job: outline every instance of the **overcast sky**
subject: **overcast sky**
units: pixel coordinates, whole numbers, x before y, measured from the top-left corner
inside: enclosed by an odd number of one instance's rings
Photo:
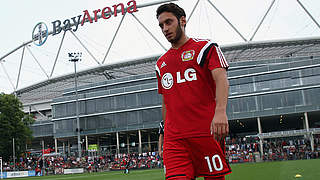
[[[43,22],[48,26],[49,32],[53,29],[52,22],[58,20],[63,21],[84,14],[83,10],[87,10],[93,15],[92,11],[106,7],[110,7],[121,2],[125,4],[131,0],[57,0],[53,1],[33,0],[2,0],[0,11],[1,22],[0,45],[0,58],[23,43],[31,40],[33,29],[37,23]],[[317,26],[299,5],[296,0],[276,0],[273,6],[253,40],[254,41],[315,37],[320,37],[320,30]],[[116,38],[106,59],[106,64],[164,53],[165,51],[131,15],[126,15]],[[206,0],[201,0],[187,26],[187,34],[191,37],[207,38],[212,39],[221,45],[226,45],[234,43],[244,43],[243,39],[236,33]],[[29,50],[25,49],[18,89],[46,80],[50,75],[63,33],[53,36],[49,36],[46,42],[40,47],[30,43]],[[210,0],[239,31],[246,39],[250,38],[273,0]],[[99,62],[102,62],[122,17],[119,15],[106,20],[100,19],[92,24],[86,23],[78,28],[75,34]],[[82,60],[79,64],[79,70],[87,69],[98,66],[97,62],[92,58],[71,33],[67,32],[52,78],[74,72],[72,63],[68,61],[67,52],[83,52]],[[14,89],[9,81],[16,86],[22,52],[22,48],[4,59],[0,68],[0,92],[11,93]],[[162,35],[155,14],[155,10],[159,5],[139,9],[134,14],[147,28],[167,49],[171,46]],[[300,0],[316,20],[320,24],[320,0]],[[194,6],[198,0],[180,0],[175,2],[185,9],[188,18]],[[136,0],[138,5],[158,1],[152,0]],[[34,60],[30,52],[36,57],[41,66]],[[9,76],[10,80],[6,76],[5,69]]]

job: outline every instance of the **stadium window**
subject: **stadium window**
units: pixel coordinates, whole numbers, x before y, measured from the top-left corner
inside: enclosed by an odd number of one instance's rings
[[[60,117],[66,117],[67,115],[67,110],[66,106],[68,105],[65,104],[61,104],[57,106],[61,106],[59,107],[61,108],[59,112],[61,112]]]
[[[136,99],[137,94],[128,94],[126,95],[125,96],[125,103],[127,107],[128,108],[132,107],[136,107],[137,105],[137,97]]]
[[[232,106],[232,111],[235,113],[239,113],[240,111],[239,102],[239,98],[235,98],[237,99],[230,99],[229,101]]]
[[[131,111],[133,112],[128,112],[127,116],[128,114],[128,125],[134,125],[138,124],[138,112],[136,111]]]
[[[276,99],[275,100],[272,94],[268,94],[266,95],[262,95],[261,98],[261,104],[264,110],[268,110],[274,108],[275,106],[274,107],[274,102]]]
[[[318,78],[319,80],[320,76],[311,76],[307,77],[303,77],[302,80],[304,85],[310,84],[314,84],[318,83]]]
[[[82,115],[86,114],[86,101],[79,101],[79,106],[80,106],[79,110],[79,114]]]
[[[96,117],[89,117],[85,120],[87,120],[87,129],[91,130],[92,129],[96,129],[97,128],[96,123]]]
[[[240,93],[246,93],[250,92],[250,87],[252,86],[249,86],[253,84],[242,84],[240,85],[239,86]]]
[[[76,104],[77,103],[73,102],[71,103],[67,103],[66,106],[67,109],[66,110],[67,116],[73,116],[77,113],[75,113],[76,111],[76,106],[75,108]]]
[[[240,112],[244,112],[248,111],[247,103],[246,102],[246,98],[241,98],[239,99],[239,103],[240,107],[239,105],[240,109],[239,108]]]
[[[126,107],[125,97],[122,95],[118,96],[115,96],[116,105],[116,109],[122,109]]]
[[[293,106],[298,105],[302,103],[302,98],[301,93],[300,93],[297,91],[293,91],[289,92],[286,92],[285,96],[286,94],[288,101],[288,106]]]
[[[292,86],[297,85],[295,86],[300,85],[300,80],[297,78],[293,79],[290,79],[288,86]]]
[[[83,128],[87,126],[85,126],[86,124],[86,119],[88,118],[82,118],[78,119],[80,120],[80,127],[84,127]]]
[[[110,110],[115,110],[116,108],[116,97],[114,96],[110,97],[108,97],[108,102],[109,100],[110,104],[109,103],[106,105],[110,105]]]
[[[126,112],[124,113],[119,113],[115,116],[117,125],[117,127],[126,127],[127,125],[127,114]]]
[[[275,79],[277,80],[272,80],[271,85],[272,85],[272,89],[277,89],[282,88],[281,79]]]
[[[253,111],[257,111],[258,110],[258,106],[257,108],[255,101],[255,97],[253,96],[249,97],[246,97],[245,100],[247,104],[248,110],[248,111],[252,112]]]
[[[96,103],[94,99],[92,100],[88,100],[86,105],[87,113],[89,114],[97,112],[96,111]]]
[[[256,83],[257,87],[258,92],[260,90],[269,90],[270,88],[270,81],[261,81],[263,82],[258,82]]]
[[[145,106],[147,105],[151,105],[153,103],[152,100],[152,96],[153,96],[151,91],[146,91],[148,92],[143,92],[139,93],[138,98],[139,96],[138,100],[139,98],[139,105]]]
[[[105,107],[105,103],[103,98],[98,98],[100,99],[96,99],[96,112],[103,112],[107,109]]]
[[[102,127],[105,128],[112,128],[113,120],[114,115],[103,115],[103,120]]]

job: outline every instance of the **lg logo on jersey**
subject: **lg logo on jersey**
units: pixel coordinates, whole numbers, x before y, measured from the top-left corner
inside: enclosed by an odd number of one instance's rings
[[[184,70],[184,73],[178,72],[177,71],[176,78],[177,78],[176,81],[178,84],[190,81],[197,80],[196,71],[195,69],[191,68]],[[174,79],[171,73],[166,73],[162,76],[161,83],[163,88],[165,89],[169,89],[173,86],[174,82]]]

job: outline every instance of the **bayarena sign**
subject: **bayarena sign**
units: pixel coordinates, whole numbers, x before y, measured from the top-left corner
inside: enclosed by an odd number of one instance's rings
[[[112,16],[116,17],[118,14],[118,10],[123,15],[126,13],[133,13],[139,11],[137,10],[136,1],[134,0],[130,0],[132,1],[127,2],[127,7],[122,3],[116,4],[112,6],[108,6],[101,9],[97,9],[90,12],[88,10],[84,10],[82,15],[80,15],[73,17],[69,19],[65,19],[64,21],[58,20],[52,22],[52,36],[59,34],[62,30],[65,31],[71,30],[74,32],[78,30],[80,24],[80,27],[84,25],[84,23],[88,22],[92,23],[97,22],[100,17],[104,20],[109,20]],[[48,28],[46,24],[42,22],[39,22],[34,28],[32,34],[32,39],[35,45],[39,46],[43,45],[46,41],[50,33],[48,32]]]

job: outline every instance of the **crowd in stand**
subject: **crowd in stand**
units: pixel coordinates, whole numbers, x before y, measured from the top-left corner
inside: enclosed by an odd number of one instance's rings
[[[266,161],[294,160],[303,159],[311,159],[320,158],[320,137],[315,135],[314,140],[314,152],[311,149],[310,141],[305,139],[302,137],[293,137],[279,138],[263,139],[263,155],[261,156],[261,160]],[[258,157],[261,155],[260,148],[259,140],[256,136],[255,138],[233,138],[226,141],[226,152],[228,159],[230,163],[247,162],[256,162]]]
[[[255,152],[259,152],[259,144],[257,139],[237,138],[231,138],[226,141],[226,153],[229,163],[235,163],[250,162],[254,162],[256,161],[255,156]]]
[[[289,160],[306,159],[310,159],[319,158],[320,156],[320,138],[315,138],[314,142],[316,147],[313,152],[311,149],[310,141],[305,139],[299,139],[295,138],[297,139],[284,139],[272,140],[274,141],[268,140],[266,144],[265,142],[263,145],[264,151],[263,159],[267,161]]]
[[[56,156],[46,156],[43,161],[41,157],[31,156],[17,160],[15,167],[12,161],[3,163],[3,171],[17,171],[34,170],[39,173],[42,169],[45,174],[58,174],[63,173],[63,169],[83,168],[88,172],[115,170],[151,168],[162,167],[162,160],[156,152],[148,152],[150,153],[136,154],[134,153],[130,154],[106,155],[91,157],[86,156],[79,160],[73,156],[68,157]],[[227,157],[230,163],[255,162],[259,159],[262,161],[268,161],[291,160],[320,158],[320,136],[315,136],[314,141],[315,148],[312,152],[309,141],[301,137],[266,139],[263,140],[263,155],[260,157],[260,146],[258,138],[231,138],[226,141],[226,151]]]
[[[161,167],[161,161],[157,153],[153,152],[154,153],[144,153],[139,155],[134,153],[130,154],[120,154],[117,156],[113,155],[113,156],[108,155],[92,157],[86,156],[79,160],[73,156],[69,157],[55,156],[50,156],[44,157],[44,162],[41,157],[34,156],[25,158],[21,158],[15,165],[11,160],[9,163],[5,162],[4,161],[3,168],[4,171],[21,171],[34,170],[37,172],[43,169],[45,174],[59,174],[63,173],[63,169],[84,168],[88,172],[93,172],[113,170],[136,169]]]

